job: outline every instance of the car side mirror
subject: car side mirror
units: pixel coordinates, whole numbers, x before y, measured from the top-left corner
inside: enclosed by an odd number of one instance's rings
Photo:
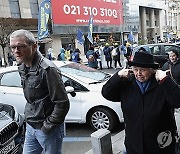
[[[73,98],[74,96],[75,98],[76,94],[73,87],[71,86],[66,86],[65,88],[67,93],[70,93]]]

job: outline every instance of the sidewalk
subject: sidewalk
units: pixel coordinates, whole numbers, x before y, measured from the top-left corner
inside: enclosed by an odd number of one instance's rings
[[[125,149],[124,142],[125,136],[125,132],[124,130],[115,135],[111,137],[112,146],[113,154],[123,154],[123,150]],[[179,135],[180,133],[180,109],[178,109],[175,113],[176,122],[178,130]],[[85,153],[86,154],[93,154],[93,151],[91,150]]]
[[[123,150],[125,149],[124,142],[125,135],[125,131],[124,130],[115,135],[111,137],[112,146],[113,154],[123,154]],[[93,154],[92,148],[91,150],[90,150],[84,154]]]

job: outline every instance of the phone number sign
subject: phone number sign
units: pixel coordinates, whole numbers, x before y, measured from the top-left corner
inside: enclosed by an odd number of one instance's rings
[[[52,12],[53,20],[54,24],[83,25],[88,23],[91,13],[93,16],[93,23],[97,25],[105,24],[108,25],[118,25],[123,24],[123,18],[122,13],[123,15],[122,8],[122,1],[120,0],[51,0],[52,8]]]

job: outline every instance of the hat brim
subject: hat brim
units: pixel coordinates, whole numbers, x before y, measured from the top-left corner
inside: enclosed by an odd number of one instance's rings
[[[128,65],[130,66],[134,66],[146,68],[152,68],[156,69],[159,68],[159,64],[155,63],[148,63],[150,64],[146,63],[138,63],[130,61],[128,61]]]

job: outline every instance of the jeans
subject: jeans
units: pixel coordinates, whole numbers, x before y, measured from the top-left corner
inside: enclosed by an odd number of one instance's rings
[[[49,134],[45,134],[39,129],[35,129],[28,124],[26,126],[25,140],[23,150],[23,154],[41,154],[42,152],[42,151],[46,154],[61,154],[62,144],[63,139],[64,135],[64,123],[53,129]]]

